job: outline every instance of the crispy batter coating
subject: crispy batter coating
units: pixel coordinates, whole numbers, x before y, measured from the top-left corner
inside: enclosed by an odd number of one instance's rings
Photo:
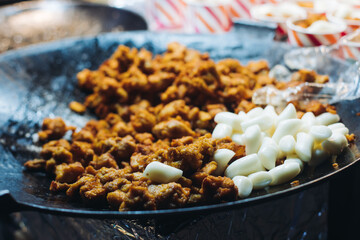
[[[40,140],[49,142],[44,144],[39,159],[30,160],[24,164],[28,170],[45,171],[53,175],[55,180],[50,184],[50,191],[63,192],[72,199],[79,199],[87,204],[101,206],[106,203],[112,208],[121,211],[166,209],[237,200],[237,189],[232,180],[222,176],[213,176],[218,164],[213,159],[214,151],[225,148],[235,152],[234,160],[245,156],[245,147],[237,144],[228,138],[218,140],[212,139],[210,133],[215,126],[213,119],[217,113],[226,111],[247,112],[256,106],[251,101],[252,94],[257,89],[269,84],[273,84],[280,89],[297,85],[305,82],[324,83],[328,81],[328,77],[309,70],[300,70],[294,74],[291,81],[287,83],[279,82],[269,76],[269,67],[266,61],[250,62],[245,66],[235,59],[225,59],[215,63],[209,56],[187,48],[177,43],[171,43],[164,54],[155,56],[145,49],[139,50],[120,45],[110,58],[94,71],[86,69],[77,74],[79,86],[89,93],[83,105],[79,103],[72,102],[69,107],[74,111],[81,113],[85,111],[85,107],[95,112],[100,120],[90,120],[81,130],[66,126],[62,118],[45,118],[39,136]],[[164,184],[155,183],[142,175],[147,165],[154,161],[158,161],[182,170],[184,175],[177,181]],[[325,111],[336,113],[335,108],[313,101],[306,104],[294,103],[300,115],[309,110],[318,115]],[[68,130],[73,130],[71,142],[61,139]],[[353,136],[349,134],[348,139],[353,140]]]
[[[216,202],[232,201],[236,200],[237,196],[237,188],[234,183],[230,178],[218,176],[219,177],[211,176],[207,176],[202,182],[202,186],[200,192],[200,193],[204,195],[204,197],[207,201]]]
[[[72,183],[76,181],[78,177],[79,176],[84,172],[84,168],[80,162],[74,162],[76,163],[69,164],[63,163],[59,165],[56,166],[55,170],[55,174],[56,176],[55,181],[57,181],[61,183]]]
[[[49,118],[45,118],[42,125],[42,131],[38,132],[39,140],[44,141],[53,140],[62,138],[68,130],[74,130],[74,128],[72,127],[67,127],[65,123],[61,118],[58,117],[53,119]]]
[[[80,113],[84,113],[86,111],[86,107],[81,103],[74,101],[73,101],[69,104],[69,108],[73,111],[82,114]]]
[[[177,119],[172,118],[166,121],[161,122],[154,126],[152,130],[153,133],[157,138],[162,139],[168,138],[169,139],[179,138],[185,136],[194,136],[195,132],[191,129],[189,122],[185,121],[178,117]]]

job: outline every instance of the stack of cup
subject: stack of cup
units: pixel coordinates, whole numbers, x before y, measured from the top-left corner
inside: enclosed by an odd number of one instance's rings
[[[230,13],[232,18],[236,18],[249,19],[251,18],[250,9],[254,6],[264,3],[264,0],[232,0],[230,4]]]
[[[155,31],[159,31],[163,30],[168,31],[181,31],[184,27],[185,18],[186,4],[184,0],[147,0],[147,15],[150,29]]]
[[[220,33],[227,32],[231,29],[232,23],[230,12],[230,4],[232,0],[224,0],[220,1],[214,0],[186,0],[187,5],[186,24],[186,32],[193,33]]]

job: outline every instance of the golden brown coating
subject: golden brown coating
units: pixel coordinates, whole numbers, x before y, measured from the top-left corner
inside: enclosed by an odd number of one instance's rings
[[[72,111],[82,114],[80,113],[84,113],[86,111],[86,107],[81,103],[74,101],[72,101],[71,103],[70,101],[69,107]]]
[[[69,164],[63,163],[61,164],[56,166],[55,170],[55,174],[56,176],[55,181],[62,183],[72,183],[76,181],[78,177],[84,173],[84,168],[80,162],[77,162]]]
[[[41,141],[53,140],[44,144],[39,159],[30,160],[24,164],[27,169],[45,171],[53,175],[55,180],[50,184],[50,190],[56,192],[64,192],[71,198],[81,199],[86,204],[101,206],[106,203],[112,208],[121,211],[166,209],[237,200],[237,189],[232,180],[223,176],[214,176],[217,165],[212,156],[217,149],[230,149],[236,153],[232,160],[245,156],[245,147],[237,144],[229,138],[217,140],[212,138],[210,133],[215,126],[214,118],[217,113],[226,111],[247,112],[256,106],[251,101],[252,94],[257,89],[270,84],[282,89],[306,82],[323,83],[329,81],[327,77],[308,70],[301,70],[294,74],[292,80],[287,83],[280,83],[269,76],[269,67],[266,61],[250,62],[245,66],[235,59],[225,59],[215,63],[209,56],[187,48],[177,43],[170,43],[165,54],[154,56],[150,52],[144,49],[139,50],[121,46],[98,69],[93,71],[86,69],[77,74],[79,86],[89,93],[85,101],[84,106],[95,112],[100,120],[91,120],[81,129],[77,131],[72,127],[67,127],[61,118],[45,119],[39,135]],[[182,170],[184,175],[177,181],[164,184],[155,183],[142,175],[146,166],[154,160]],[[307,104],[294,102],[299,114],[309,110],[317,115],[325,111],[334,112],[334,108],[314,101]],[[70,106],[72,110],[80,113],[84,111],[82,104],[72,102]],[[61,139],[68,130],[73,130],[71,142]],[[349,134],[348,139],[354,139]]]
[[[67,127],[65,123],[61,118],[57,117],[57,118],[50,119],[52,118],[45,118],[42,125],[42,131],[38,132],[38,134],[40,141],[43,141],[54,140],[62,138],[68,130],[74,130],[74,128],[72,127]]]
[[[183,120],[179,117],[178,116],[175,120],[174,118],[159,123],[153,127],[152,132],[156,137],[160,139],[164,139],[168,138],[169,139],[180,138],[184,136],[194,136],[195,132],[191,129],[191,124],[190,126],[189,122]]]

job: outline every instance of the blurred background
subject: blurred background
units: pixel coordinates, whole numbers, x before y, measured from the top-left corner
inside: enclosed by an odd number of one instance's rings
[[[256,26],[260,28],[270,28],[275,32],[274,40],[287,42],[295,46],[308,47],[339,44],[345,46],[350,39],[360,39],[352,35],[360,26],[360,1],[356,0],[203,0],[75,0],[42,0],[34,1],[0,0],[0,53],[5,51],[38,42],[50,41],[63,38],[77,36],[91,36],[105,32],[136,30],[144,30],[196,34],[220,34],[235,30],[240,26]],[[360,42],[354,48],[353,44],[343,52],[347,58],[360,59]],[[344,41],[343,36],[349,37]]]

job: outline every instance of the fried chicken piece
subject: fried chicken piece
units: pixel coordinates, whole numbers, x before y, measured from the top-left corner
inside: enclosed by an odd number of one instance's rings
[[[106,190],[99,181],[95,180],[96,181],[86,181],[85,184],[80,187],[79,192],[80,195],[82,199],[86,204],[93,205],[103,204],[105,202],[107,193]]]
[[[144,132],[151,132],[151,130],[156,124],[156,118],[153,114],[146,110],[140,110],[130,117],[131,124],[137,132],[141,133]]]
[[[154,140],[155,140],[152,134],[150,133],[139,133],[134,136],[134,137],[137,142],[145,145],[149,145],[153,144]]]
[[[91,175],[84,175],[75,182],[76,183],[69,184],[69,187],[66,192],[66,195],[70,197],[76,197],[78,195],[80,187],[84,185],[86,182],[90,182],[95,181],[95,177]]]
[[[203,164],[203,160],[208,159],[212,156],[215,150],[215,139],[209,138],[207,135],[196,140],[194,143],[186,145],[176,147],[172,147],[168,149],[168,155],[167,157],[169,164],[179,168],[185,172],[184,175],[188,172],[193,172],[200,168]]]
[[[125,166],[125,167],[121,169],[118,169],[103,167],[96,172],[96,178],[99,179],[102,184],[104,184],[110,182],[119,178],[121,178],[127,174],[132,172],[132,170],[129,164],[127,162]]]
[[[265,70],[268,71],[269,71],[269,66],[266,60],[262,60],[258,61],[250,61],[247,66],[248,69],[252,72],[256,74],[260,72]]]
[[[133,170],[136,171],[144,171],[144,170],[147,165],[153,161],[158,161],[163,162],[168,159],[167,156],[167,150],[163,149],[161,149],[153,153],[146,155],[144,155],[140,153],[136,153],[131,156],[130,160],[130,164]]]
[[[113,137],[102,140],[101,140],[94,145],[94,149],[97,154],[101,154],[107,152],[111,153],[117,160],[128,159],[136,149],[136,145],[135,141],[130,135],[127,136],[123,138],[117,137]]]
[[[64,139],[59,139],[61,140],[57,140],[51,141],[43,145],[43,147],[40,153],[40,156],[46,160],[50,159],[53,155],[54,151],[56,151],[56,149],[61,149],[70,150],[71,148],[70,143]]]
[[[81,131],[85,131],[84,130],[88,131],[94,136],[96,136],[99,131],[105,129],[110,129],[110,126],[108,122],[104,120],[100,120],[98,121],[94,120],[89,120]]]
[[[73,156],[73,160],[76,161],[80,162],[83,166],[87,166],[93,159],[95,154],[91,144],[86,142],[74,141],[71,146],[71,148],[70,152],[71,152]]]
[[[235,113],[240,113],[238,112],[243,111],[247,113],[247,112],[256,107],[256,105],[250,101],[248,101],[244,99],[238,104],[238,105],[235,110]]]
[[[106,116],[105,121],[110,125],[108,126],[113,127],[116,123],[120,122],[124,121],[123,120],[120,115],[119,115],[115,113],[110,113]]]
[[[112,146],[112,147],[109,151],[109,153],[113,155],[118,162],[125,160],[125,161],[129,161],[130,157],[134,152],[136,148],[136,144],[134,138],[128,135],[128,136],[115,140],[116,144]]]
[[[71,186],[67,183],[61,183],[53,180],[50,185],[50,191],[55,192],[61,191],[65,191]]]
[[[60,146],[44,146],[41,152],[40,151],[40,156],[46,160],[53,159],[57,162],[55,163],[71,163],[73,162],[73,158],[72,154],[67,148]]]
[[[315,116],[317,116],[326,111],[326,109],[324,105],[317,101],[313,100],[314,101],[310,101],[308,104],[307,103],[305,108],[306,112],[313,112]]]
[[[73,142],[74,141],[78,141],[92,143],[94,142],[94,136],[90,131],[83,129],[78,132],[74,132],[72,135]]]
[[[315,116],[317,116],[327,111],[326,105],[323,104],[316,100],[311,100],[311,101],[306,103],[302,103],[295,101],[292,102],[297,110],[299,111],[306,112],[313,112]]]
[[[122,88],[120,83],[115,79],[107,77],[105,77],[104,79],[103,77],[101,84],[97,90],[96,88],[96,92],[102,97],[104,103],[121,102],[126,102],[128,98],[128,93]]]
[[[148,79],[149,89],[151,89],[151,91],[158,92],[163,91],[169,87],[174,81],[176,77],[177,76],[173,73],[169,72],[155,72],[154,74],[150,75],[149,75]]]
[[[171,142],[171,147],[176,147],[190,144],[194,142],[194,138],[191,136],[186,136],[181,138],[175,139],[174,138]]]
[[[117,76],[118,79],[120,79],[120,85],[126,92],[130,93],[135,91],[138,92],[146,92],[150,90],[150,86],[146,75],[140,71],[137,67],[133,65],[125,72]]]
[[[125,137],[125,136],[134,134],[135,131],[132,125],[124,122],[123,121],[119,121],[112,127],[111,131],[116,133],[118,137]]]
[[[111,205],[115,206],[119,204],[119,211],[138,210],[155,210],[156,206],[155,197],[150,193],[146,187],[138,186],[131,186],[129,190],[126,194],[121,194],[119,190],[116,191],[112,193],[109,193],[107,197],[108,200]]]
[[[94,73],[88,69],[85,69],[81,71],[77,74],[78,83],[80,87],[88,91],[92,91],[96,85],[97,84],[96,77]]]
[[[72,183],[76,181],[79,176],[83,174],[84,170],[84,168],[79,161],[71,164],[62,163],[62,164],[56,166],[55,170],[55,174],[56,176],[55,181],[62,183]]]
[[[317,75],[315,71],[306,69],[300,69],[300,70],[294,73],[291,78],[291,81],[302,82],[315,82],[316,78],[316,74]]]
[[[213,203],[224,202],[233,201],[237,199],[237,188],[234,183],[230,178],[218,176],[219,177],[212,176],[208,176],[203,180],[202,185],[200,191],[206,201]]]
[[[175,100],[165,105],[157,115],[158,120],[161,121],[168,120],[166,119],[177,117],[175,116],[180,116],[184,119],[186,119],[188,118],[188,114],[190,110],[190,107],[186,105],[185,101],[181,99],[182,100]]]
[[[77,113],[81,114],[85,112],[86,111],[86,107],[81,103],[75,101],[71,101],[73,102],[70,102],[69,107],[71,110]]]
[[[166,121],[163,121],[157,124],[153,127],[152,132],[156,137],[162,139],[167,138],[171,139],[178,138],[185,136],[195,136],[195,132],[191,129],[190,123],[179,118],[173,119],[175,118],[172,118]]]
[[[228,75],[231,73],[240,73],[244,67],[241,64],[238,60],[234,59],[222,59],[224,60],[220,60],[216,65],[216,68],[218,72],[222,75]]]
[[[154,185],[150,185],[148,188],[149,193],[153,195],[155,198],[156,205],[156,209],[168,209],[181,207],[185,206],[189,197],[190,193],[190,189],[188,188],[183,188],[180,184],[172,182],[167,184]]]
[[[74,130],[74,127],[67,127],[64,121],[59,117],[53,119],[49,118],[45,118],[43,121],[42,127],[42,131],[38,132],[39,139],[42,141],[54,140],[62,138],[68,130]]]
[[[120,190],[114,190],[116,191],[109,192],[107,195],[107,200],[110,205],[113,209],[119,210],[120,205],[127,199],[127,193]]]
[[[224,104],[207,104],[205,107],[207,112],[209,113],[212,119],[214,119],[214,118],[217,113],[224,112],[228,111],[228,110]]]
[[[195,184],[197,186],[201,186],[202,183],[205,178],[210,175],[214,173],[217,167],[217,163],[214,161],[210,161],[212,162],[207,163],[203,168],[196,172],[191,176],[191,178]]]
[[[107,152],[103,154],[98,157],[94,158],[89,164],[95,168],[96,169],[100,169],[104,167],[108,168],[112,168],[117,169],[119,168],[117,162],[112,154],[111,154]]]
[[[104,188],[109,192],[113,192],[117,190],[119,190],[123,192],[128,192],[131,186],[132,186],[132,182],[125,178],[120,177],[118,178],[117,178],[112,181],[107,182],[104,184]]]
[[[45,169],[46,164],[46,160],[42,159],[32,159],[34,160],[30,160],[26,162],[25,163],[24,165],[27,170],[36,171],[40,171]]]
[[[52,158],[46,161],[45,169],[47,171],[45,172],[52,173],[50,174],[54,173],[57,163],[55,160],[55,159]]]
[[[324,84],[328,82],[329,82],[329,76],[327,75],[323,75],[317,74],[316,77],[315,82],[317,83]]]
[[[349,143],[354,142],[356,137],[355,134],[351,133],[353,134],[346,134],[345,136],[347,140]]]

